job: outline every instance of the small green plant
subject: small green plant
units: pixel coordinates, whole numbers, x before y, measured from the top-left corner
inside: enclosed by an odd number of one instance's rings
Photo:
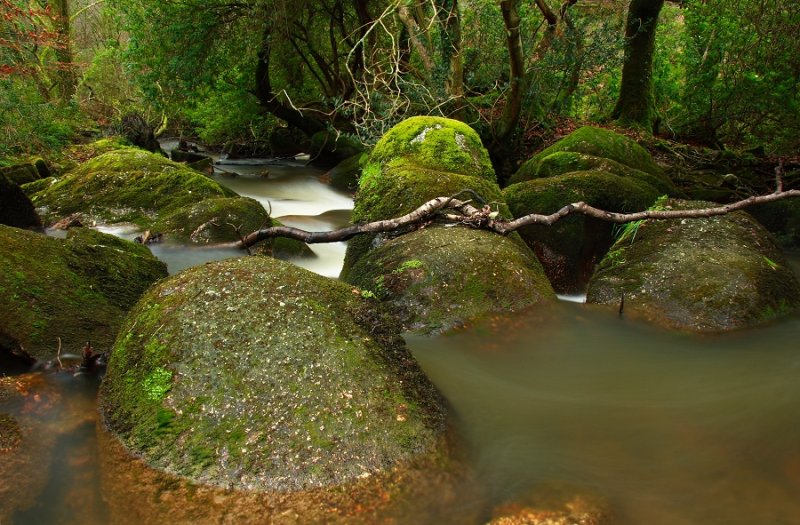
[[[767,257],[765,255],[764,258],[766,262],[773,270],[777,270],[779,268],[779,264]]]
[[[360,296],[365,299],[377,299],[377,296],[372,291],[368,290],[361,290],[360,292]]]
[[[392,271],[392,274],[399,274],[409,270],[421,268],[423,265],[422,261],[415,259],[414,259],[403,262],[399,267]]]

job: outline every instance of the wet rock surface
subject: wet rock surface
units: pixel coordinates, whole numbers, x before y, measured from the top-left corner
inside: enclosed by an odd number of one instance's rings
[[[321,502],[349,491],[349,501],[365,500],[378,507],[396,504],[421,479],[445,478],[450,459],[444,403],[374,303],[355,295],[351,287],[267,257],[248,257],[215,263],[187,270],[150,289],[129,317],[114,348],[101,390],[102,413],[108,425],[129,451],[142,457],[150,467],[203,485],[270,492],[273,498],[286,499],[310,491]],[[386,503],[371,501],[373,487],[382,487],[390,493]]]
[[[0,255],[0,291],[4,298],[4,306],[0,312],[0,331],[6,346],[23,349],[38,360],[47,361],[55,358],[60,346],[62,353],[78,353],[89,339],[99,352],[109,349],[125,313],[154,281],[166,276],[166,266],[152,255],[147,248],[112,236],[83,228],[72,229],[67,239],[57,239],[37,233],[0,225],[0,241],[4,247]]]
[[[599,266],[589,285],[587,302],[618,305],[623,296],[625,312],[674,328],[702,332],[722,331],[757,325],[789,313],[800,305],[800,284],[770,235],[756,220],[744,212],[736,212],[728,215],[704,219],[657,221],[648,221],[634,226],[635,234],[624,236],[612,247]],[[703,201],[673,201],[667,201],[667,208],[700,208],[714,205]]]

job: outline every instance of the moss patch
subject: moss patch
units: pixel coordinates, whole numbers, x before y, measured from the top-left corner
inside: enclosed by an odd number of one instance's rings
[[[261,204],[254,199],[242,197],[230,197],[228,198],[210,198],[184,207],[156,221],[152,226],[153,230],[167,234],[172,240],[202,244],[230,242],[239,240],[238,234],[231,225],[240,226],[243,233],[249,233],[272,224],[269,216]]]
[[[402,161],[423,169],[454,173],[476,177],[496,182],[496,178],[487,152],[475,131],[464,123],[450,119],[438,117],[420,117],[410,118],[396,125],[382,137],[371,153],[370,162],[383,164],[393,161]]]
[[[232,197],[236,195],[203,175],[180,164],[170,161],[159,155],[136,149],[123,149],[109,152],[89,160],[56,182],[31,195],[34,205],[47,209],[46,219],[53,220],[77,212],[81,212],[101,222],[130,222],[145,228],[149,227],[156,217],[168,215],[185,206],[196,203],[207,198]]]
[[[721,331],[756,325],[792,311],[800,304],[800,285],[781,252],[761,225],[745,212],[737,212],[725,216],[695,220],[647,221],[638,228],[635,238],[621,240],[604,259],[590,284],[588,302],[618,305],[621,296],[625,296],[625,309],[636,315],[641,315],[657,323],[680,329],[696,331]],[[669,201],[667,206],[684,208],[705,207],[712,203],[693,201]]]
[[[573,152],[601,158],[610,159],[624,165],[659,177],[663,177],[662,169],[656,164],[649,152],[632,140],[624,136],[602,128],[586,126],[575,131],[536,155],[522,165],[516,174],[509,181],[510,185],[537,177],[540,167],[549,156],[558,152]]]
[[[0,254],[0,293],[4,298],[4,307],[0,311],[0,330],[19,343],[34,357],[44,360],[54,359],[60,337],[63,353],[78,353],[85,342],[90,339],[97,350],[104,350],[110,347],[125,311],[130,308],[149,285],[167,274],[165,265],[153,257],[145,247],[91,230],[71,229],[69,239],[56,239],[32,232],[0,226],[0,242],[5,247]]]
[[[659,195],[658,191],[649,185],[637,179],[624,177],[601,171],[572,172],[553,177],[522,182],[505,188],[503,194],[514,216],[518,217],[531,213],[551,214],[570,203],[581,201],[602,209],[618,212],[640,211],[648,208]],[[596,264],[613,241],[612,224],[576,215],[561,220],[552,226],[534,225],[524,227],[518,231],[527,244],[533,248],[543,265],[556,290],[563,293],[582,292]]]
[[[394,316],[401,320],[405,329],[424,334],[438,333],[497,312],[514,311],[555,297],[540,264],[529,250],[510,239],[488,232],[461,227],[451,228],[432,227],[398,237],[371,251],[357,262],[350,273],[349,282],[385,301],[389,305]]]
[[[418,456],[439,456],[446,424],[442,401],[387,322],[376,302],[366,303],[346,285],[270,258],[247,257],[191,268],[153,287],[129,316],[114,347],[101,392],[102,411],[108,424],[130,450],[142,456],[151,466],[201,483],[264,490],[289,490],[336,485],[390,469]]]

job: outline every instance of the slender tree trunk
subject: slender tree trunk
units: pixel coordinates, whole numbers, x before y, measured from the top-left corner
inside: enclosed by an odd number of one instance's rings
[[[264,109],[275,116],[300,130],[309,136],[326,129],[325,125],[321,121],[305,115],[295,107],[280,100],[274,91],[271,83],[270,70],[271,42],[271,29],[268,25],[263,31],[261,47],[258,54],[258,62],[256,68],[256,85],[255,94]]]
[[[445,88],[447,93],[453,100],[450,116],[460,120],[464,120],[464,106],[463,101],[464,89],[461,20],[458,4],[458,0],[437,0],[437,14],[442,25],[441,40],[443,58],[447,69],[446,83]]]
[[[494,138],[496,142],[502,142],[509,138],[519,122],[525,88],[524,53],[520,30],[521,20],[519,14],[520,0],[501,0],[500,5],[506,31],[506,42],[509,55],[510,75],[510,84],[502,117],[495,129]]]
[[[621,89],[612,117],[623,124],[639,127],[652,132],[657,120],[653,90],[652,67],[657,23],[659,14],[664,4],[664,0],[631,0],[626,23],[625,61],[623,65]]]
[[[71,48],[70,25],[69,4],[68,0],[54,0],[49,2],[54,14],[55,28],[58,38],[58,45],[55,50],[58,70],[57,74],[58,84],[57,86],[60,98],[64,101],[68,101],[75,94],[77,83],[72,56]]]

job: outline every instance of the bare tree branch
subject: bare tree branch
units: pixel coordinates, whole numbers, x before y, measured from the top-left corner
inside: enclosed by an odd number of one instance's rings
[[[464,193],[477,194],[469,189],[448,197],[438,197],[430,200],[408,214],[396,218],[354,225],[336,230],[324,232],[311,232],[297,228],[282,226],[261,229],[251,233],[230,246],[245,249],[267,238],[286,237],[309,243],[324,243],[345,241],[359,234],[392,232],[408,227],[419,226],[436,219],[449,224],[461,224],[506,235],[522,227],[535,224],[549,226],[572,214],[580,214],[618,224],[648,219],[706,218],[723,215],[754,205],[800,196],[800,190],[794,189],[784,191],[780,189],[770,194],[750,197],[733,203],[710,208],[671,210],[648,210],[630,213],[609,212],[592,206],[582,201],[566,205],[554,213],[548,215],[532,213],[510,221],[497,217],[497,212],[487,205],[479,209],[472,205],[472,201],[455,198]],[[450,213],[443,212],[450,209]]]

